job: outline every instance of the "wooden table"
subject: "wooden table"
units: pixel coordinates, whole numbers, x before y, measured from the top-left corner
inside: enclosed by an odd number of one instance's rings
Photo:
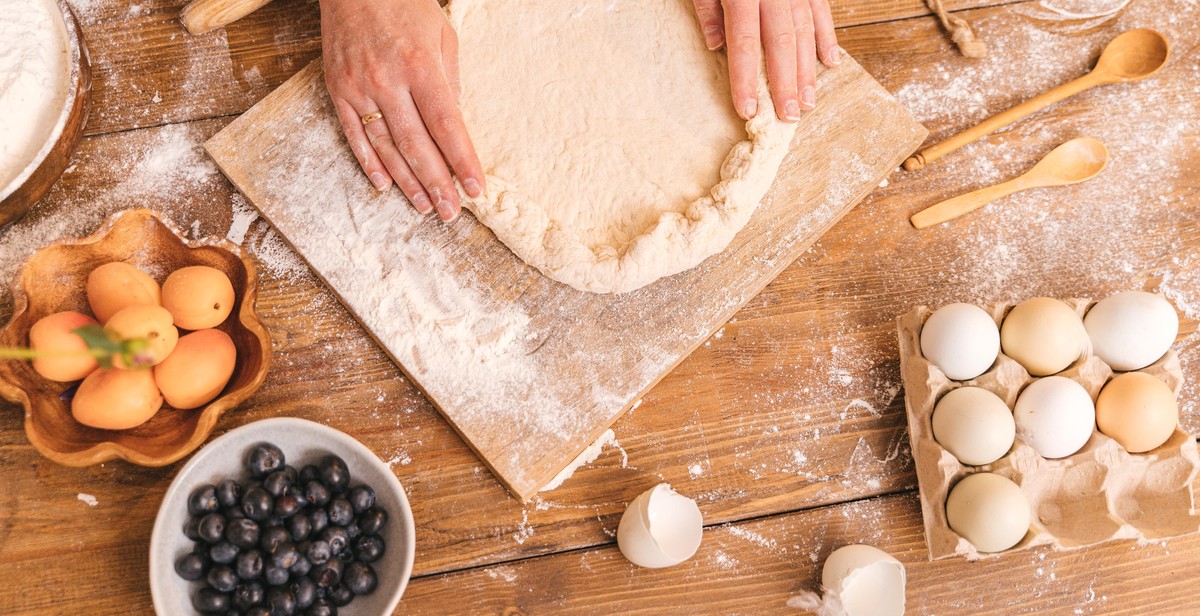
[[[263,418],[288,414],[327,423],[357,436],[391,465],[410,494],[418,529],[416,575],[400,607],[402,613],[780,613],[788,596],[819,584],[820,564],[832,549],[853,541],[875,544],[902,559],[909,571],[909,613],[1184,614],[1200,611],[1195,575],[1200,559],[1200,536],[1145,544],[1118,542],[1069,553],[1035,550],[979,562],[927,561],[903,413],[893,318],[917,304],[1021,299],[1035,295],[1100,296],[1119,289],[1155,287],[1172,299],[1185,317],[1178,349],[1191,379],[1181,400],[1186,429],[1200,430],[1195,372],[1200,352],[1200,102],[1200,28],[1191,2],[1134,0],[1116,24],[1068,21],[1035,1],[959,0],[947,3],[975,23],[994,56],[976,63],[957,56],[920,0],[847,0],[834,3],[841,42],[940,139],[1005,106],[1084,71],[1104,43],[1123,28],[1153,25],[1172,36],[1176,57],[1153,82],[1089,92],[913,174],[897,173],[613,426],[618,442],[557,489],[524,506],[510,497],[352,319],[205,159],[198,145],[320,52],[316,1],[279,0],[225,30],[189,37],[175,19],[183,0],[72,0],[80,12],[96,76],[93,114],[74,165],[39,207],[0,235],[0,275],[7,277],[27,252],[62,235],[83,235],[115,209],[150,206],[165,210],[195,236],[232,235],[263,260],[259,311],[275,336],[275,357],[268,383],[240,409],[222,418],[217,433]],[[150,613],[146,548],[158,504],[179,465],[150,470],[116,462],[86,469],[62,468],[37,455],[24,437],[19,409],[3,403],[0,413],[0,614]],[[1104,139],[1113,151],[1114,163],[1101,179],[1074,187],[1014,196],[954,224],[916,233],[904,219],[925,204],[1018,173],[1059,142],[1085,133]],[[628,501],[660,480],[697,499],[709,525],[700,552],[688,563],[669,570],[637,569],[613,545],[619,515]],[[2,291],[0,317],[8,318],[10,297]]]

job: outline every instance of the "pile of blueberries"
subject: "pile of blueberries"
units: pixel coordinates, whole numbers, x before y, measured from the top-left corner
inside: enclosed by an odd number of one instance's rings
[[[244,465],[252,478],[241,482],[231,478],[198,487],[190,494],[185,535],[195,542],[193,551],[176,560],[175,571],[186,580],[203,582],[191,601],[198,612],[245,616],[332,616],[356,596],[371,594],[379,583],[372,565],[384,554],[385,544],[380,534],[388,519],[387,511],[377,506],[374,490],[368,485],[351,486],[351,475],[343,458],[327,454],[315,464],[296,469],[286,464],[283,452],[275,444],[261,443],[248,450]]]

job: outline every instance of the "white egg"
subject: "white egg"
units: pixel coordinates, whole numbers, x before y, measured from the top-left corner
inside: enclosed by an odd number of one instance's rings
[[[1030,505],[1023,491],[1011,480],[997,474],[983,472],[966,476],[951,489],[946,501],[946,515],[949,526],[981,552],[998,552],[1011,548],[1020,542],[1028,532],[1031,520]]]
[[[1052,376],[1036,380],[1025,388],[1020,394],[1015,405],[1014,418],[1018,436],[1044,458],[1062,458],[1078,452],[1092,436],[1095,425],[1095,408],[1089,393],[1078,383],[1066,377]]]
[[[1000,398],[990,391],[976,387],[962,387],[949,392],[938,401],[931,418],[934,439],[964,464],[975,466],[990,464],[1007,454],[1013,444],[1015,436],[1015,424],[1012,412]]]
[[[636,565],[651,568],[669,567],[680,563],[692,557],[699,548],[703,533],[703,522],[701,513],[695,501],[672,490],[668,484],[662,483],[646,491],[632,501],[621,518],[618,529],[618,546],[623,555]]]
[[[825,562],[822,573],[822,583],[827,593],[836,593],[843,610],[847,616],[901,616],[905,609],[906,572],[903,564],[889,554],[872,546],[862,545],[849,545],[834,551]]]
[[[922,328],[920,339],[922,355],[938,367],[949,379],[963,381],[975,378],[987,371],[995,361],[1000,351],[1000,335],[995,322],[989,314],[977,306],[963,303],[945,305],[932,313]]]
[[[1095,354],[1115,370],[1122,371],[1137,370],[1148,366],[1161,358],[1175,341],[1179,327],[1178,315],[1170,303],[1160,296],[1150,293],[1138,291],[1130,291],[1116,294],[1097,303],[1084,317],[1084,325],[1092,343]]]

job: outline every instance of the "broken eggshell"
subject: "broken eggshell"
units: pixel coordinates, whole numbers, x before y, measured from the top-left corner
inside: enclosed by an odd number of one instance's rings
[[[814,611],[821,616],[901,616],[905,610],[906,571],[903,564],[886,552],[868,545],[847,545],[833,552],[825,562],[822,573],[823,597],[808,591],[789,600],[788,606]]]
[[[703,533],[703,522],[701,513],[695,501],[672,490],[668,484],[662,483],[641,494],[631,502],[620,520],[617,537],[619,549],[626,558],[637,565],[649,568],[659,568],[672,566],[687,560],[695,554],[701,542]]]

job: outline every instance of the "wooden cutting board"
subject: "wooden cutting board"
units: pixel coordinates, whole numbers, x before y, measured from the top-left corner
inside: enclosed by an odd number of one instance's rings
[[[396,189],[379,196],[362,175],[342,135],[325,89],[319,58],[211,139],[205,146],[223,171],[265,218],[286,238],[511,492],[528,501],[661,379],[875,187],[925,140],[926,130],[851,58],[839,67],[819,73],[817,108],[801,121],[791,152],[759,209],[727,249],[693,269],[624,295],[596,295],[553,282],[522,262],[468,213],[450,227],[414,213]]]

